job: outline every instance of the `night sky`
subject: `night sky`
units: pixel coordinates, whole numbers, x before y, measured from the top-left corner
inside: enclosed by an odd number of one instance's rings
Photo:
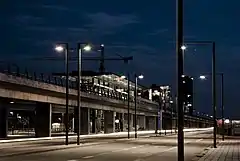
[[[26,67],[34,71],[49,73],[54,72],[60,72],[64,71],[64,61],[33,61],[28,59],[34,57],[62,57],[62,55],[53,51],[54,45],[58,42],[66,42],[70,43],[71,47],[75,48],[77,42],[90,42],[94,44],[105,44],[106,57],[134,56],[134,60],[130,65],[126,66],[123,62],[115,61],[106,61],[106,67],[107,71],[119,73],[126,73],[127,69],[134,73],[143,73],[145,77],[140,83],[147,86],[153,83],[158,84],[170,84],[175,91],[176,59],[175,39],[176,29],[176,21],[175,0],[129,1],[131,0],[112,1],[108,0],[94,1],[70,0],[69,1],[51,0],[40,0],[36,1],[22,0],[1,0],[0,4],[1,32],[1,61],[9,61],[14,62],[24,69]],[[238,106],[239,92],[238,88],[240,84],[238,71],[240,67],[239,62],[239,34],[240,22],[237,18],[240,14],[239,8],[240,4],[240,0],[231,0],[231,2],[224,0],[185,0],[184,34],[185,40],[209,40],[216,41],[217,53],[217,71],[225,73],[225,102],[226,116],[240,117],[240,111]],[[188,46],[185,56],[185,73],[196,77],[203,73],[211,73],[211,46]],[[197,109],[203,112],[212,113],[211,103],[211,78],[205,81],[195,79],[195,95]],[[98,70],[99,62],[93,61],[83,61],[84,70]],[[220,109],[220,77],[218,77],[218,104],[217,108]],[[85,53],[83,57],[94,57],[99,56],[99,53]],[[76,69],[76,64],[71,62],[71,70]],[[76,52],[70,53],[75,56]]]

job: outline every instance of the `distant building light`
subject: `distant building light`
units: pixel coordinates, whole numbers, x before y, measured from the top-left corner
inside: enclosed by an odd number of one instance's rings
[[[13,104],[15,102],[11,101],[10,104]]]
[[[123,75],[124,76],[119,77],[122,79],[125,79],[127,77]]]
[[[199,78],[203,80],[206,79],[206,76],[202,75],[199,77]]]
[[[119,123],[119,120],[117,119],[116,118],[115,123]]]
[[[224,122],[224,123],[229,124],[230,122],[229,118],[228,120],[227,118]]]

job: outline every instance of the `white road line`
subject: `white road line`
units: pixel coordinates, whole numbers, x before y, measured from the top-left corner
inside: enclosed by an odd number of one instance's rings
[[[135,159],[137,160],[133,160],[136,161],[144,161],[144,159]]]
[[[199,142],[203,140],[204,139],[200,139],[196,140],[196,142]]]
[[[87,159],[95,157],[93,156],[86,156],[81,158],[86,159]]]
[[[154,154],[150,153],[148,153],[143,156],[145,159],[145,157],[149,157]]]
[[[112,152],[106,152],[102,153],[95,155],[95,157],[98,156],[105,155],[110,153]]]
[[[167,152],[177,148],[177,146],[173,147],[172,147],[163,151],[160,152],[162,153]]]

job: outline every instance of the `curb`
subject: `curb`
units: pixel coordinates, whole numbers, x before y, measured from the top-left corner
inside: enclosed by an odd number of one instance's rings
[[[212,150],[211,146],[208,147],[203,150],[203,151],[196,155],[197,156],[193,158],[192,161],[197,161],[203,157],[208,153],[211,148]]]
[[[206,155],[209,151],[209,150],[213,149],[213,146],[211,145],[207,147],[203,150],[203,151],[197,154],[196,155],[191,161],[198,161],[199,160]],[[218,141],[217,144],[218,145],[222,142],[220,141]]]
[[[55,148],[53,149],[39,150],[27,152],[18,152],[14,153],[1,156],[0,157],[0,158],[13,157],[17,156],[26,155],[41,153],[49,152],[54,151],[62,150],[67,149],[71,149],[76,148],[89,146],[93,145],[97,145],[100,143],[91,143],[89,144],[85,144],[85,145],[83,144],[79,146],[80,145],[76,145],[72,146],[74,145],[67,146],[65,145],[66,147]],[[101,144],[103,144],[102,142]]]

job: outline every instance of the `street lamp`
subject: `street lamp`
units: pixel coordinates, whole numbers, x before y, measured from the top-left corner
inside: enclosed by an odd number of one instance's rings
[[[89,51],[93,48],[90,45],[82,43],[78,43],[77,46],[77,58],[78,76],[77,80],[78,94],[77,104],[78,110],[77,109],[78,114],[77,133],[77,145],[80,145],[80,140],[81,124],[81,105],[80,103],[81,99],[80,92],[81,85],[80,87],[81,81],[82,64],[82,57],[83,51]]]
[[[202,80],[205,80],[206,78],[206,76],[202,75],[198,77]]]
[[[130,139],[130,74],[128,70],[127,76],[128,82],[127,83],[128,89],[127,87],[128,99],[127,97],[128,101],[128,139]]]
[[[176,21],[176,54],[177,60],[176,58],[177,74],[177,96],[178,116],[178,161],[184,161],[184,134],[183,130],[184,126],[184,119],[183,104],[184,94],[182,77],[184,68],[183,65],[183,51],[181,48],[183,45],[183,39],[184,41],[183,34],[184,30],[183,19],[184,15],[183,12],[184,0],[176,0],[176,14],[177,12]]]
[[[55,48],[56,51],[58,52],[62,52],[66,49],[61,45],[57,45]]]
[[[224,74],[222,73],[216,73],[216,75],[221,76],[221,104],[222,118],[222,139],[224,142],[224,134],[225,130],[224,123]],[[207,77],[204,75],[202,75],[201,74],[200,79],[205,80]]]
[[[213,135],[213,144],[214,148],[217,148],[216,143],[216,133],[217,129],[216,114],[216,48],[215,44],[216,45],[214,41],[189,41],[191,42],[186,42],[187,44],[202,45],[211,45],[212,47],[212,92],[213,108],[213,120],[214,124]]]
[[[181,51],[182,49],[183,51],[187,49],[188,48],[184,45],[182,45],[181,47]]]
[[[134,94],[135,98],[135,118],[134,116],[135,122],[135,138],[137,138],[137,95],[138,97],[137,89],[138,79],[142,79],[145,77],[142,75],[138,75],[138,77],[135,73],[135,96]]]
[[[65,144],[68,145],[68,139],[69,123],[69,113],[68,115],[69,108],[69,104],[68,106],[69,100],[69,58],[68,49],[69,51],[68,47],[68,43],[64,43],[57,45],[55,48],[56,51],[59,52],[65,52],[65,62],[66,78],[66,85],[65,83],[66,87],[66,112],[65,123],[66,135],[66,139]]]

